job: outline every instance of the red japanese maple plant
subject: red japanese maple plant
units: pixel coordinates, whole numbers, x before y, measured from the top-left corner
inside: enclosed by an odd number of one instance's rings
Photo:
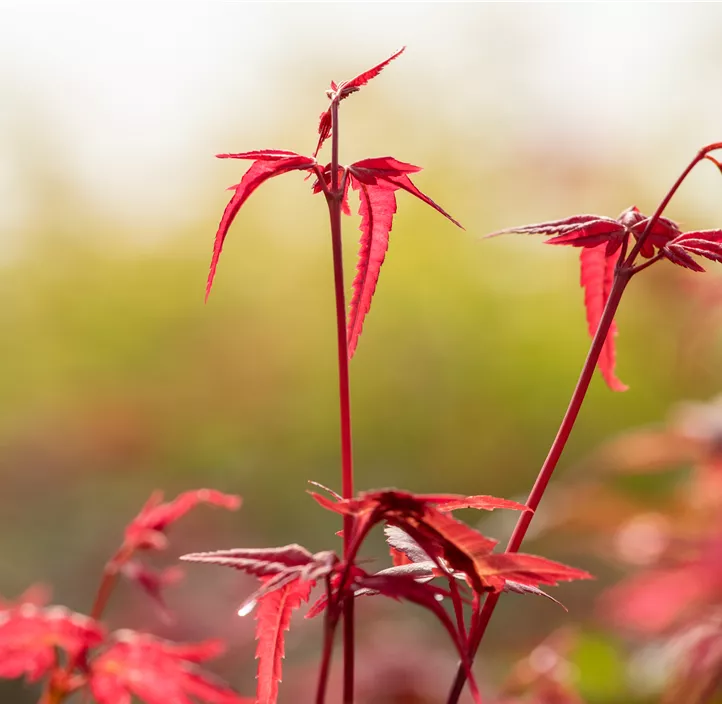
[[[314,584],[323,585],[323,594],[311,607],[308,615],[325,614],[324,641],[315,702],[324,703],[337,623],[343,619],[343,702],[349,704],[354,700],[354,599],[362,595],[379,595],[410,601],[430,610],[447,630],[460,656],[459,671],[448,698],[449,704],[457,702],[467,679],[476,702],[480,697],[471,666],[494,609],[503,591],[541,594],[540,585],[552,585],[561,580],[589,578],[587,573],[539,557],[517,553],[570,434],[597,366],[613,391],[627,389],[615,375],[614,317],[625,288],[633,276],[662,259],[696,271],[703,271],[694,255],[722,261],[722,229],[682,233],[676,223],[660,216],[693,167],[706,158],[722,168],[711,152],[722,148],[722,142],[702,148],[678,179],[650,218],[633,206],[616,218],[585,215],[498,232],[549,235],[551,243],[581,247],[581,282],[584,288],[591,348],[558,433],[525,506],[487,496],[417,495],[393,489],[354,493],[348,363],[355,351],[388,248],[397,192],[404,189],[457,225],[461,225],[415,186],[408,177],[421,169],[388,156],[365,159],[343,167],[339,155],[339,109],[341,101],[368,83],[404,50],[348,81],[330,84],[328,108],[320,116],[318,143],[312,157],[285,150],[261,150],[218,156],[252,161],[225,210],[217,233],[206,294],[210,292],[225,237],[243,202],[267,179],[293,170],[315,175],[312,192],[324,194],[329,209],[335,286],[341,441],[341,496],[321,486],[325,494],[311,493],[320,505],[343,516],[343,549],[341,555],[328,551],[312,554],[297,544],[267,549],[244,548],[188,555],[183,559],[227,566],[258,576],[259,588],[240,608],[241,615],[257,608],[258,668],[257,703],[276,702],[284,652],[283,633],[289,626],[292,612],[308,599]],[[496,542],[452,517],[454,509],[477,508],[521,511],[505,553],[494,553]],[[349,215],[348,188],[358,191],[361,240],[348,317],[342,262],[342,213]],[[357,563],[358,550],[372,528],[384,524],[393,566],[371,573]],[[331,162],[322,165],[317,159],[320,149],[331,138]],[[441,605],[445,599],[451,603],[450,613]],[[471,604],[468,620],[463,606]]]
[[[588,573],[536,556],[519,554],[515,548],[504,553],[494,553],[497,542],[453,517],[453,511],[464,508],[517,510],[530,521],[532,507],[488,496],[418,495],[394,489],[354,492],[349,381],[349,361],[354,354],[388,248],[398,190],[410,193],[460,227],[459,223],[414,185],[409,176],[421,169],[390,156],[367,158],[344,167],[339,158],[339,109],[341,101],[361,89],[404,50],[350,80],[330,84],[328,108],[321,114],[315,151],[310,157],[286,150],[266,149],[218,156],[252,161],[223,213],[216,236],[206,294],[210,293],[222,248],[231,225],[245,201],[266,179],[295,170],[315,176],[311,191],[325,196],[330,218],[335,290],[340,413],[341,495],[325,488],[311,496],[324,508],[343,516],[343,548],[340,555],[330,550],[314,554],[297,544],[265,549],[243,548],[186,555],[183,560],[223,565],[257,576],[260,587],[239,607],[243,616],[256,608],[258,648],[257,703],[268,704],[277,700],[284,648],[284,631],[289,628],[292,612],[309,599],[314,585],[323,587],[322,594],[309,609],[309,616],[324,613],[324,642],[319,668],[316,702],[324,703],[338,622],[343,621],[343,702],[354,702],[354,598],[375,595],[412,602],[432,612],[447,631],[460,657],[459,693],[467,679],[476,702],[481,698],[471,668],[482,627],[483,606],[505,591],[544,595],[539,587],[567,580],[589,578]],[[347,316],[342,258],[342,214],[350,215],[349,187],[358,193],[361,239],[349,311]],[[367,571],[357,560],[360,547],[374,527],[383,525],[393,565],[375,572]],[[318,153],[330,137],[331,161],[325,164],[318,161]],[[619,245],[626,247],[624,234],[619,234]]]

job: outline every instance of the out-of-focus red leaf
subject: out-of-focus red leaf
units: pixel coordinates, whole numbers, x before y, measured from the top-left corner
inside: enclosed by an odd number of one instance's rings
[[[114,643],[90,663],[90,688],[97,704],[130,704],[132,698],[136,697],[147,704],[167,704],[174,702],[185,704],[195,701],[211,704],[251,704],[252,700],[240,696],[226,684],[198,667],[198,663],[217,656],[225,650],[219,640],[196,644],[179,644],[166,642],[149,635],[128,631],[119,631],[114,634]]]
[[[615,586],[604,594],[601,604],[601,612],[605,619],[609,619],[622,628],[653,634],[663,632],[675,625],[684,616],[708,601],[719,588],[719,580],[715,580],[705,565],[699,564],[691,564],[673,568],[656,570],[639,574]]]
[[[104,638],[104,632],[100,624],[87,617],[58,606],[41,608],[30,603],[24,603],[0,610],[0,678],[17,678],[24,675],[31,683],[38,680],[56,666],[56,648],[65,651],[71,660],[79,656],[88,649],[98,646]]]
[[[259,152],[248,152],[232,155],[218,155],[222,158],[256,159],[244,175],[240,183],[232,187],[235,193],[225,209],[220,222],[216,235],[206,290],[206,300],[210,293],[225,239],[231,224],[242,206],[248,198],[262,183],[275,176],[295,170],[310,170],[315,164],[315,159],[296,154],[292,152],[266,150]]]
[[[172,622],[173,616],[166,604],[163,593],[164,589],[177,583],[183,578],[183,570],[178,567],[171,567],[160,570],[154,570],[138,561],[133,560],[122,565],[122,571],[125,577],[138,584],[159,607],[161,615],[166,622]]]
[[[333,80],[331,83],[331,90],[327,92],[329,98],[339,102],[344,99],[349,95],[357,91],[380,73],[389,63],[400,55],[406,49],[403,47],[387,59],[368,70],[347,81],[344,81],[337,85]],[[318,131],[319,139],[313,156],[316,156],[320,150],[323,144],[331,135],[332,125],[331,109],[330,108],[320,114]]]
[[[256,636],[258,642],[256,656],[259,661],[258,667],[256,704],[275,704],[278,696],[278,685],[282,678],[282,661],[285,656],[285,632],[289,629],[292,614],[300,605],[308,600],[313,583],[296,579],[260,598],[256,614],[257,623]]]
[[[47,585],[41,584],[34,584],[27,588],[23,593],[13,600],[6,600],[0,596],[0,612],[27,604],[34,606],[41,607],[49,603],[51,596],[51,590]]]
[[[605,245],[600,245],[590,248],[586,248],[581,251],[581,284],[584,288],[585,298],[585,304],[589,334],[594,337],[602,317],[603,311],[611,291],[616,263],[618,259],[619,252],[607,257]],[[617,333],[616,324],[612,322],[598,361],[598,367],[609,387],[615,391],[625,391],[628,387],[621,382],[615,375],[615,365],[616,357],[614,339]]]
[[[127,527],[125,532],[124,547],[130,550],[149,549],[162,549],[168,544],[164,532],[168,526],[178,520],[198,504],[204,503],[221,507],[230,510],[237,510],[241,504],[241,497],[209,489],[201,489],[182,493],[172,501],[163,503],[163,492],[154,492],[140,512]]]

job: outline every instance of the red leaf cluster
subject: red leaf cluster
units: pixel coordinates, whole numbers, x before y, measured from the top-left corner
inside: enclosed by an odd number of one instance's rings
[[[568,245],[581,248],[581,284],[584,289],[589,335],[594,336],[599,325],[605,305],[609,297],[616,267],[627,264],[620,261],[620,253],[626,253],[629,240],[640,243],[639,254],[646,259],[666,259],[679,266],[699,272],[705,271],[691,255],[701,256],[716,261],[722,261],[722,230],[708,230],[683,233],[675,222],[660,216],[649,230],[650,219],[633,206],[622,212],[616,219],[594,215],[578,215],[563,219],[493,232],[489,237],[505,234],[541,234],[549,237],[547,244]],[[628,389],[616,376],[614,338],[618,332],[613,322],[598,361],[598,367],[609,387],[616,392]]]
[[[245,615],[257,607],[257,624],[256,635],[258,643],[256,654],[258,665],[256,703],[261,704],[272,704],[277,700],[278,684],[282,678],[282,661],[285,655],[285,631],[289,630],[292,613],[308,600],[311,590],[318,580],[325,578],[333,571],[338,562],[337,556],[329,551],[313,554],[299,545],[293,544],[277,548],[257,549],[236,549],[184,555],[181,560],[228,566],[261,578],[261,586],[239,607],[239,615]]]
[[[339,102],[358,90],[376,76],[393,60],[402,54],[406,47],[402,47],[401,49],[382,62],[351,79],[337,84],[332,80],[330,90],[326,92],[332,104]],[[314,158],[317,155],[326,140],[331,136],[332,128],[331,107],[330,107],[320,115],[318,128],[319,138],[314,154]]]
[[[123,548],[130,551],[141,550],[158,550],[163,549],[167,546],[166,529],[198,504],[205,503],[221,507],[230,510],[237,510],[241,504],[240,497],[208,489],[200,489],[182,493],[171,502],[163,502],[163,492],[155,492],[138,514],[126,528]]]
[[[347,332],[349,358],[353,355],[378,282],[379,274],[387,252],[393,217],[396,212],[396,190],[403,190],[420,199],[459,227],[460,223],[416,187],[408,175],[422,171],[419,167],[399,161],[392,157],[377,157],[358,161],[347,167],[339,167],[342,186],[341,202],[344,213],[349,214],[348,199],[349,185],[358,193],[361,237],[356,276],[352,284],[353,292],[350,307]],[[225,239],[231,224],[241,207],[258,186],[270,178],[294,170],[306,171],[317,176],[312,188],[315,193],[330,193],[331,181],[331,163],[322,168],[314,158],[283,150],[259,150],[235,154],[220,154],[219,158],[252,159],[253,163],[238,185],[232,187],[236,192],[224,211],[216,236],[206,291],[206,300],[210,293]]]

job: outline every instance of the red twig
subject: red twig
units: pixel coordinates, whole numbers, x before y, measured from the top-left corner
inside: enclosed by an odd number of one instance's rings
[[[352,498],[354,492],[350,406],[349,365],[347,342],[345,293],[342,254],[341,227],[341,209],[343,193],[339,183],[338,104],[336,100],[331,105],[332,130],[331,188],[326,197],[329,209],[332,240],[336,312],[339,385],[341,449],[342,469],[342,495],[344,499]],[[344,603],[344,626],[343,633],[344,657],[343,700],[344,704],[352,704],[354,695],[354,609],[353,598]],[[348,556],[353,530],[353,520],[351,516],[344,516],[344,556]]]

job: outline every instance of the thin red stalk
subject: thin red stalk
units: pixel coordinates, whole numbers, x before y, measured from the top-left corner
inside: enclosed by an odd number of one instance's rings
[[[699,150],[693,159],[681,174],[662,200],[654,213],[649,220],[642,234],[636,243],[624,265],[631,267],[645,242],[652,229],[676,192],[696,165],[706,158],[709,153],[722,148],[722,142],[708,145]]]
[[[341,209],[343,194],[339,187],[338,171],[339,167],[339,145],[338,104],[335,100],[331,106],[332,128],[331,192],[327,199],[330,217],[333,258],[336,311],[339,383],[340,420],[342,467],[342,496],[347,499],[352,498],[354,492],[353,473],[348,352],[347,341],[345,292],[343,270],[341,233]],[[344,704],[352,704],[354,696],[354,607],[353,598],[344,603],[344,631],[343,635],[344,655],[343,700]],[[353,528],[353,517],[344,515],[344,556],[348,556]]]
[[[332,588],[328,580],[326,585],[327,599],[327,609],[324,618],[324,638],[322,656],[320,665],[316,699],[316,704],[324,704],[330,670],[335,632],[338,621],[338,615],[333,599]]]
[[[605,341],[622,296],[631,276],[629,270],[622,269],[616,272],[612,288],[572,397],[557,434],[526,502],[533,511],[525,511],[520,515],[507,547],[507,552],[517,552],[526,534],[534,514],[541,500],[568,440],[581,408]],[[500,592],[488,595],[481,610],[472,620],[472,630],[469,637],[470,645],[469,658],[472,662],[500,596]],[[457,704],[467,676],[463,667],[460,667],[448,699],[448,704]]]

